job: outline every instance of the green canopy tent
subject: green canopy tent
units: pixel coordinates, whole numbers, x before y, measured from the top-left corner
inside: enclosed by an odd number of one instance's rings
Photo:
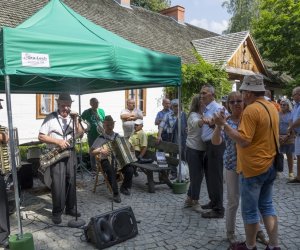
[[[9,135],[13,140],[13,128],[10,93],[57,93],[66,92],[79,95],[83,94],[135,88],[145,88],[163,86],[177,86],[180,93],[181,67],[181,61],[178,57],[152,51],[132,43],[98,26],[75,12],[59,0],[52,0],[42,9],[16,28],[3,27],[0,32],[0,75],[4,76],[0,81],[0,92],[6,92],[9,131]],[[17,186],[16,164],[14,156],[15,152],[14,145],[10,142],[10,147],[12,163],[12,169],[15,185]],[[16,204],[20,235],[22,235],[22,225],[21,227],[18,192],[15,188]]]

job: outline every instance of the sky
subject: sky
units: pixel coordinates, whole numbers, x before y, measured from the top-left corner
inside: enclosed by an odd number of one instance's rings
[[[171,0],[171,6],[179,5],[185,7],[185,22],[220,34],[227,28],[230,17],[225,8],[222,7],[222,3],[225,0]]]

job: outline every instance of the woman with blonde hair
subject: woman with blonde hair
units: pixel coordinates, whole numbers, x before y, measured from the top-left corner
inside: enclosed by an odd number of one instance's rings
[[[200,189],[204,174],[204,165],[205,145],[201,138],[201,128],[203,124],[202,115],[202,110],[200,101],[200,97],[198,94],[193,97],[191,103],[187,121],[188,128],[186,144],[186,159],[188,164],[189,170],[190,180],[190,184],[187,195],[187,199],[185,200],[184,207],[190,207],[197,212],[203,212],[199,203]]]

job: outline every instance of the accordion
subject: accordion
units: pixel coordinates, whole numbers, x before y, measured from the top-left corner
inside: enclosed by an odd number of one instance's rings
[[[4,143],[0,143],[0,174],[4,175],[8,174],[11,170],[11,160],[9,144]],[[18,133],[17,128],[15,128],[13,129],[14,137],[14,142],[13,142],[15,146],[15,158],[16,166],[18,169],[21,165],[20,154],[19,148]],[[8,130],[6,127],[0,126],[0,132],[3,133],[7,133],[8,135]]]

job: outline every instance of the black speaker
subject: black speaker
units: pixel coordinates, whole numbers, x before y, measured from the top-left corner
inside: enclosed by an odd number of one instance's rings
[[[85,228],[85,235],[88,242],[95,244],[98,249],[103,249],[109,247],[113,245],[134,237],[138,234],[138,230],[136,220],[131,207],[127,205],[127,207],[122,208],[109,212],[93,217],[91,219],[89,223]]]
[[[32,164],[29,162],[21,162],[21,166],[17,173],[18,180],[21,190],[31,188],[33,187],[33,181]]]

